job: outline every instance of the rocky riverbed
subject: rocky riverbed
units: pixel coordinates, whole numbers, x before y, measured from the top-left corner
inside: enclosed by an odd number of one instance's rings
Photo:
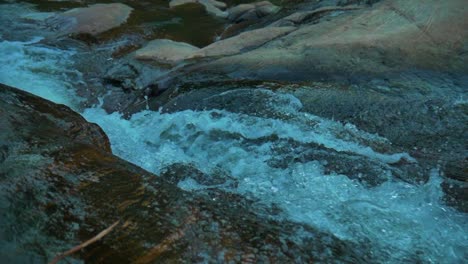
[[[468,257],[467,135],[468,55],[468,13],[464,1],[408,0],[339,0],[217,1],[213,0],[131,1],[76,1],[0,1],[0,52],[0,210],[0,260],[10,263],[47,263],[60,253],[88,240],[112,225],[112,229],[104,238],[66,257],[64,261],[98,263],[303,263],[316,262],[460,263]]]

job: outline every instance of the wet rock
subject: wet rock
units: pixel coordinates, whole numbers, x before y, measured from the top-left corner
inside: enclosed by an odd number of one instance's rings
[[[418,164],[408,164],[403,161],[392,164],[377,164],[355,156],[343,153],[335,155],[330,152],[324,156],[317,149],[304,147],[301,153],[284,153],[269,161],[272,166],[284,167],[299,161],[315,160],[314,156],[329,160],[325,167],[330,173],[341,173],[372,185],[387,180],[389,174],[379,173],[385,170],[395,177],[416,184],[427,181],[430,169],[440,168],[443,175],[447,178],[444,187],[449,204],[466,212],[466,196],[462,195],[467,178],[466,167],[466,149],[464,140],[466,136],[466,123],[468,123],[467,106],[465,100],[468,81],[465,75],[458,75],[429,71],[418,71],[392,74],[388,79],[357,79],[357,84],[351,79],[344,78],[339,82],[322,82],[300,83],[268,82],[258,80],[232,79],[224,75],[202,74],[198,71],[196,75],[192,74],[189,79],[185,74],[175,89],[170,89],[157,100],[150,100],[149,105],[156,110],[162,107],[163,111],[169,112],[182,111],[187,109],[198,110],[221,109],[232,112],[278,119],[285,118],[285,115],[275,113],[271,105],[278,105],[277,101],[266,108],[261,104],[269,98],[267,94],[258,92],[254,87],[260,87],[292,94],[299,99],[302,105],[301,111],[347,124],[354,124],[358,129],[387,138],[391,144],[377,145],[367,141],[361,143],[384,153],[407,152],[418,161]]]
[[[135,79],[137,79],[140,74],[137,68],[131,64],[126,63],[124,64],[117,64],[113,67],[108,70],[103,79],[105,83],[112,85],[116,87],[120,87],[124,90],[132,90],[136,89]]]
[[[349,178],[357,181],[368,187],[374,187],[391,180],[399,179],[412,184],[417,184],[426,182],[428,178],[428,171],[421,168],[418,164],[413,162],[405,164],[390,164],[359,155],[349,152],[340,152],[315,144],[299,144],[299,142],[289,141],[279,141],[275,143],[274,150],[275,156],[268,161],[271,167],[280,168],[286,168],[296,163],[305,163],[313,161],[319,161],[324,168],[325,175],[345,175]],[[386,147],[391,150],[391,145]]]
[[[97,243],[89,245],[71,258],[93,263],[150,263],[195,261],[200,262],[234,262],[244,259],[261,262],[273,262],[347,261],[365,262],[370,260],[362,245],[341,241],[332,235],[318,231],[308,226],[281,220],[274,220],[269,216],[282,213],[243,197],[216,190],[205,192],[187,192],[161,177],[157,177],[111,154],[108,141],[104,133],[95,125],[87,123],[82,117],[64,106],[57,105],[22,91],[1,85],[0,90],[0,139],[2,150],[0,195],[1,229],[0,253],[1,259],[11,263],[23,261],[46,262],[56,254],[89,239],[118,221],[114,229]]]
[[[466,133],[465,125],[468,121],[468,116],[463,109],[463,105],[453,104],[456,98],[463,94],[462,90],[467,84],[466,80],[454,85],[453,79],[449,80],[434,73],[430,73],[431,78],[424,74],[423,81],[414,76],[412,82],[406,83],[396,78],[391,79],[386,90],[376,84],[361,87],[357,86],[346,86],[319,84],[313,88],[307,88],[303,87],[291,92],[299,98],[304,106],[303,110],[321,116],[355,124],[358,128],[381,135],[391,141],[393,146],[409,153],[418,160],[422,167],[428,170],[439,167],[446,178],[444,185],[448,204],[467,212],[467,197],[462,194],[468,178],[466,171],[466,152],[463,141]],[[415,182],[424,181],[426,177],[420,177],[418,172],[404,164],[394,164],[400,169],[408,171],[406,181]],[[415,87],[419,87],[420,91],[415,91]]]
[[[56,29],[61,34],[89,34],[94,36],[119,26],[126,22],[133,9],[125,4],[117,3],[110,4],[96,4],[83,8],[75,8],[47,19],[46,23],[51,27]]]
[[[337,5],[343,6],[347,5],[358,4],[362,4],[371,5],[376,3],[382,0],[341,0],[339,1],[338,1]]]
[[[176,163],[164,168],[162,174],[161,172],[161,177],[177,185],[184,181],[194,181],[198,188],[202,189],[219,188],[237,188],[237,181],[235,178],[231,177],[224,171],[220,168],[215,171],[212,171],[208,174],[204,173],[198,169],[192,164]]]
[[[252,51],[220,59],[207,65],[206,69],[229,74],[234,77],[244,77],[262,79],[299,80],[329,79],[333,79],[336,74],[346,78],[374,75],[384,75],[392,72],[416,69],[440,71],[467,72],[466,41],[468,37],[468,26],[464,9],[464,1],[458,0],[444,3],[432,0],[421,6],[419,1],[407,1],[400,0],[380,2],[364,9],[344,12],[331,16],[321,22],[302,25],[295,32],[274,40]]]
[[[227,7],[226,3],[225,3],[221,1],[211,0],[206,1],[209,2],[214,6],[218,8],[223,9]]]
[[[85,99],[83,103],[85,107],[90,107],[98,104],[109,113],[119,112],[127,116],[128,115],[135,112],[132,108],[137,106],[140,110],[145,109],[145,97],[150,95],[155,96],[154,92],[158,92],[157,89],[153,91],[149,88],[154,79],[163,73],[160,67],[155,67],[149,63],[143,63],[133,59],[129,56],[118,59],[108,60],[109,52],[102,54],[96,53],[92,59],[84,58],[82,62],[76,63],[86,74],[85,78],[88,80],[87,85],[81,89],[78,89],[77,94]]]
[[[272,144],[272,156],[267,162],[271,167],[285,169],[297,163],[305,163],[313,161],[321,161],[326,174],[341,174],[361,182],[367,186],[375,186],[393,179],[397,179],[416,184],[426,182],[428,178],[428,169],[421,166],[415,162],[409,162],[402,159],[397,162],[387,162],[351,152],[339,151],[311,143],[302,143],[291,139],[287,140],[273,137],[267,137],[254,140],[246,138],[241,135],[222,135],[220,140],[232,137],[241,140],[245,144]],[[244,83],[246,87],[242,87],[240,82],[232,87],[227,84],[216,83],[211,86],[207,84],[200,85],[204,88],[198,88],[176,95],[162,106],[161,111],[169,113],[186,110],[203,111],[216,109],[258,117],[285,120],[293,119],[306,113],[300,110],[300,105],[294,105],[294,101],[289,101],[291,97],[283,96],[279,93],[274,93],[268,90],[261,89],[262,85],[257,83],[257,89]],[[340,128],[339,136],[346,140],[351,140],[364,146],[368,146],[379,153],[396,153],[402,150],[386,140],[369,139],[355,131],[352,126],[348,125]],[[304,103],[304,110],[324,116],[323,112],[319,112],[314,109],[331,109],[326,98],[316,99],[317,94],[311,89],[308,94],[297,95]],[[328,118],[342,120],[347,123],[352,121],[343,118],[336,113],[334,116],[326,115]],[[305,101],[309,98],[314,98],[312,102]],[[309,103],[315,106],[312,112]],[[344,114],[352,110],[342,110]],[[316,100],[323,100],[323,104],[317,102]],[[338,98],[334,97],[329,100],[335,100]],[[350,115],[358,115],[354,113]]]
[[[182,5],[192,3],[197,3],[203,5],[207,13],[208,13],[217,17],[223,18],[227,17],[227,13],[221,10],[222,9],[226,8],[226,4],[222,2],[214,0],[171,0],[168,5],[172,8]]]
[[[339,7],[335,6],[328,6],[309,11],[300,11],[296,12],[277,21],[268,26],[296,26],[305,23],[309,23],[317,19],[321,16],[330,12],[345,11],[359,9],[362,7],[354,6]]]
[[[446,178],[442,186],[446,194],[445,200],[447,204],[451,205],[461,210],[461,211],[468,212],[468,159],[465,155],[464,159],[463,156],[467,153],[463,153],[460,155],[454,155],[455,157],[459,156],[459,159],[454,159],[447,161],[443,168]]]
[[[209,4],[214,6],[218,8],[226,8],[226,4],[224,2],[213,0],[203,1],[205,0],[172,0],[169,2],[169,6],[172,8],[177,6],[186,4],[191,3],[196,3]]]
[[[228,19],[233,22],[237,23],[248,20],[257,20],[268,15],[273,14],[279,11],[280,7],[277,6],[268,1],[263,1],[249,4],[241,4],[231,8],[228,10],[229,16],[228,14]]]
[[[109,141],[103,131],[97,126],[86,122],[82,117],[63,105],[58,105],[15,89],[0,85],[0,125],[1,129],[0,138],[0,177],[1,181],[0,188],[0,223],[1,227],[0,232],[0,259],[9,263],[17,263],[23,261],[45,263],[52,254],[65,250],[77,242],[77,235],[79,223],[83,221],[86,214],[84,202],[77,194],[77,185],[80,180],[79,174],[65,174],[62,169],[65,165],[54,158],[61,152],[69,153],[68,147],[92,146],[98,151],[104,153],[110,153]],[[93,177],[83,171],[82,177]]]
[[[233,37],[216,42],[193,53],[191,57],[195,58],[202,57],[225,56],[237,54],[241,53],[246,50],[255,48],[265,43],[274,39],[285,35],[295,30],[295,27],[270,27],[249,31],[247,31]]]
[[[221,2],[213,0],[199,0],[200,3],[205,6],[205,9],[207,13],[212,15],[216,17],[222,18],[226,18],[227,17],[227,13],[224,11],[220,10],[220,8],[224,8],[227,6],[222,2]]]
[[[465,159],[462,158],[458,160],[449,160],[445,165],[445,175],[450,178],[455,180],[468,182],[468,157],[463,158]]]
[[[160,63],[167,64],[175,64],[189,57],[194,53],[200,49],[187,43],[180,42],[176,42],[171,40],[163,39],[158,39],[150,42],[145,46],[135,52],[135,58],[141,60],[153,60]]]
[[[169,3],[169,5],[171,8],[181,5],[192,3],[196,3],[199,1],[197,0],[171,0]]]

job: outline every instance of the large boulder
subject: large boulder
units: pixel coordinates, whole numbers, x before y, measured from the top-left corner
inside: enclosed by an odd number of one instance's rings
[[[49,25],[57,30],[62,34],[81,34],[85,33],[87,34],[96,35],[117,27],[126,22],[130,15],[133,9],[125,4],[117,3],[112,3],[110,4],[96,4],[83,8],[75,8],[60,14],[58,14],[48,19],[47,22]]]
[[[281,213],[278,209],[267,207],[245,198],[218,190],[190,192],[179,189],[174,181],[196,173],[198,179],[203,181],[203,175],[189,167],[175,167],[166,172],[167,178],[157,177],[111,154],[108,139],[98,126],[86,122],[82,117],[63,105],[58,105],[10,87],[0,85],[0,192],[0,259],[7,263],[29,262],[42,263],[52,259],[55,255],[87,240],[104,230],[106,235],[97,242],[87,246],[71,257],[91,263],[110,263],[227,262],[273,262],[280,263],[320,261],[367,262],[369,257],[362,246],[340,240],[332,235],[317,231],[311,227],[269,217]],[[177,175],[179,170],[185,175]]]
[[[367,8],[330,13],[328,19],[310,23],[306,21],[294,32],[270,42],[254,50],[237,55],[220,59],[208,65],[207,69],[220,70],[238,76],[271,79],[308,80],[335,75],[356,77],[415,69],[461,72],[468,72],[467,56],[468,24],[465,1],[459,0],[444,2],[433,0],[416,1],[396,0],[386,0]],[[299,23],[304,19],[299,18]]]

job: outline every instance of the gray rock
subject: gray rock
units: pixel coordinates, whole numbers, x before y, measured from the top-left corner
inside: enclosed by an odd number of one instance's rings
[[[283,36],[295,30],[295,27],[268,27],[244,32],[236,36],[226,39],[221,40],[199,50],[193,53],[190,57],[195,58],[203,57],[224,56],[239,54],[246,50],[252,49],[260,46],[267,42],[279,37]]]
[[[258,2],[249,4],[241,4],[231,8],[227,11],[229,15],[228,16],[229,20],[236,23],[249,20],[257,20],[268,15],[273,14],[279,11],[280,7],[272,4],[268,1],[262,1]]]
[[[97,35],[104,32],[119,26],[126,22],[133,9],[125,4],[117,3],[113,3],[111,4],[96,4],[83,8],[75,8],[47,19],[46,23],[50,26],[58,30],[60,34],[77,34],[84,33],[93,35]]]
[[[457,0],[443,3],[433,0],[422,9],[418,1],[395,0],[390,2],[385,1],[360,10],[350,10],[338,16],[334,16],[317,24],[308,24],[300,26],[297,30],[287,35],[269,42],[256,49],[233,56],[221,58],[208,65],[205,69],[228,73],[232,76],[266,79],[301,80],[309,80],[319,76],[325,77],[334,75],[353,76],[373,74],[378,75],[390,72],[414,69],[438,70],[468,73],[467,55],[463,45],[468,37],[468,22],[464,17],[464,0]]]
[[[200,49],[187,43],[180,42],[176,42],[171,40],[165,39],[158,39],[149,42],[142,48],[136,51],[134,57],[140,60],[153,60],[160,63],[175,64],[189,57]]]
[[[208,13],[217,17],[223,18],[227,17],[227,13],[221,10],[222,9],[226,8],[226,4],[222,2],[214,0],[171,0],[168,5],[172,8],[182,5],[192,3],[197,3],[203,5]]]

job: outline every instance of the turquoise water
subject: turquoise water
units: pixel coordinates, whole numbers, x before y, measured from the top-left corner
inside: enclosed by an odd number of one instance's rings
[[[428,183],[420,185],[409,184],[395,179],[388,165],[403,158],[410,162],[416,162],[406,153],[382,153],[371,146],[388,143],[387,139],[360,130],[351,124],[344,124],[302,112],[301,102],[292,95],[263,89],[252,91],[245,89],[246,93],[267,99],[259,107],[270,110],[266,112],[240,113],[222,110],[193,111],[189,110],[171,113],[149,111],[139,112],[126,121],[118,113],[108,114],[97,106],[84,110],[82,114],[88,121],[98,123],[109,136],[115,154],[148,170],[157,174],[173,163],[189,163],[209,175],[221,170],[238,181],[238,186],[205,186],[188,177],[177,184],[183,189],[194,192],[209,188],[222,188],[229,191],[258,198],[259,203],[275,204],[284,212],[281,217],[311,225],[334,234],[341,239],[355,241],[370,249],[376,262],[393,263],[421,262],[426,263],[461,263],[468,258],[468,215],[447,206],[442,202],[441,178],[436,167],[430,172]],[[73,57],[78,51],[60,49],[43,46],[39,41],[44,37],[39,28],[34,36],[10,38],[5,35],[0,36],[0,82],[20,88],[58,103],[63,103],[76,109],[81,99],[74,94],[73,89],[77,82],[82,82],[80,73],[74,69]],[[326,160],[300,160],[298,151],[317,144],[337,153],[345,152],[379,164],[384,168],[381,172],[387,182],[373,187],[369,187],[344,175],[325,172]],[[7,10],[16,6],[11,5],[2,7],[3,20],[7,14],[13,20],[25,15],[31,15],[33,10],[21,9]],[[285,166],[273,166],[271,162],[275,160],[290,159]],[[240,91],[228,92],[222,96],[230,96],[234,93],[244,94]]]

